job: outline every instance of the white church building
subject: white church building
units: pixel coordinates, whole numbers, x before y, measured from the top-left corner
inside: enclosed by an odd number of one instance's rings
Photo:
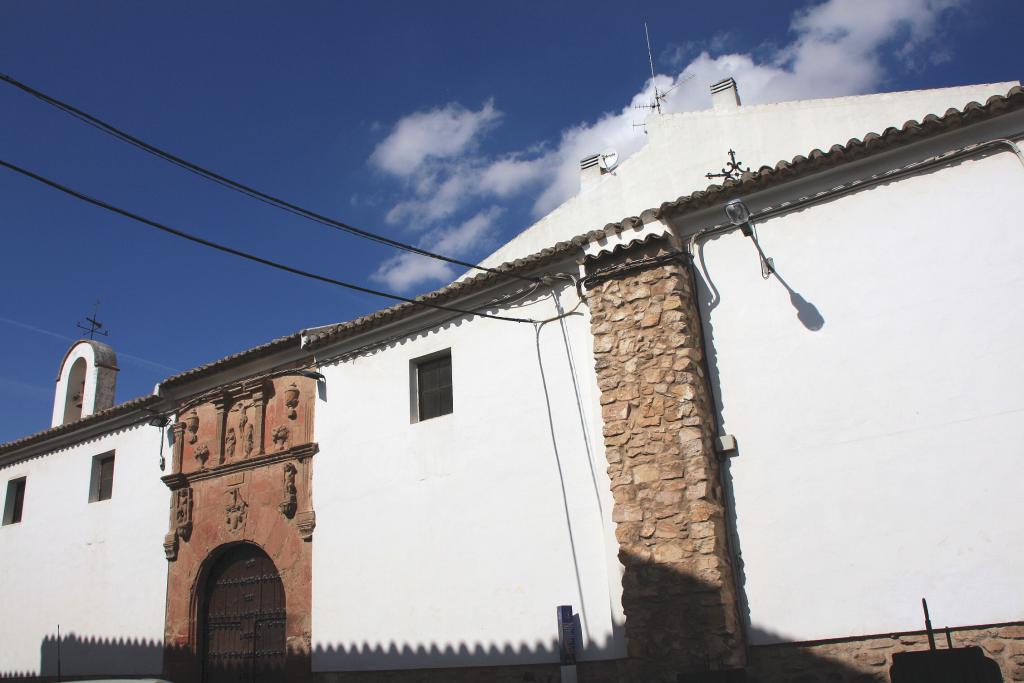
[[[1024,680],[1024,525],[1020,512],[1024,449],[1024,219],[1019,202],[1024,186],[1024,92],[1016,82],[747,106],[731,78],[712,86],[713,109],[649,118],[647,145],[616,168],[595,156],[581,162],[581,192],[489,256],[486,267],[420,299],[439,308],[403,303],[351,321],[295,333],[163,380],[151,395],[114,405],[117,355],[106,345],[82,339],[59,364],[51,428],[0,446],[0,607],[0,678],[39,681],[145,675],[180,681],[865,681],[900,681],[901,654],[929,649],[920,600],[927,597],[941,650],[951,646],[994,680]]]

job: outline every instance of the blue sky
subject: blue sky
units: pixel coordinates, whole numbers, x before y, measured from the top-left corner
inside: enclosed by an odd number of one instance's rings
[[[7,0],[0,7],[0,71],[86,110],[182,157],[349,223],[470,260],[478,260],[575,192],[576,162],[584,154],[613,146],[626,156],[643,144],[631,105],[648,100],[651,86],[642,29],[648,21],[660,85],[694,74],[674,91],[667,107],[675,111],[707,107],[707,84],[734,74],[746,103],[1019,79],[1023,60],[1015,28],[1024,23],[1024,3],[1007,0],[828,0],[824,2],[520,2],[226,3],[48,2]],[[162,235],[4,171],[0,173],[0,220],[6,253],[0,309],[0,442],[48,427],[56,367],[96,298],[120,361],[118,401],[149,393],[155,383],[172,374],[300,329],[345,320],[390,303],[277,272]],[[11,88],[0,84],[0,157],[143,215],[291,265],[374,287],[415,294],[443,284],[455,271],[347,236],[242,197],[139,152]]]

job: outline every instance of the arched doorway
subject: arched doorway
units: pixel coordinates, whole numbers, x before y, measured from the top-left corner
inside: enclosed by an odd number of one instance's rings
[[[256,545],[242,543],[229,548],[217,558],[207,577],[202,605],[201,640],[203,663],[203,680],[208,683],[285,683],[286,648],[285,631],[286,618],[284,589],[278,572],[272,560]]]

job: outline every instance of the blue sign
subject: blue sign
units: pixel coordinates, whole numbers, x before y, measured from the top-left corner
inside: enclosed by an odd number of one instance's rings
[[[576,664],[576,652],[577,642],[576,623],[571,606],[563,605],[556,608],[558,626],[559,654],[560,664],[564,666]]]

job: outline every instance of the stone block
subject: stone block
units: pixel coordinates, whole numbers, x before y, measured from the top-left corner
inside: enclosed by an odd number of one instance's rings
[[[1002,640],[994,638],[987,638],[982,640],[980,644],[985,651],[990,654],[997,654],[1004,651],[1005,647],[1005,644]]]
[[[643,520],[644,516],[644,512],[642,508],[638,506],[633,506],[624,505],[620,506],[616,506],[613,512],[613,521],[618,522],[638,522]]]
[[[606,422],[621,420],[625,420],[630,415],[630,404],[627,402],[617,401],[603,406],[602,409],[602,414]]]
[[[646,483],[658,480],[660,477],[660,469],[658,465],[654,464],[644,464],[642,465],[638,465],[633,468],[633,478],[638,483]]]

